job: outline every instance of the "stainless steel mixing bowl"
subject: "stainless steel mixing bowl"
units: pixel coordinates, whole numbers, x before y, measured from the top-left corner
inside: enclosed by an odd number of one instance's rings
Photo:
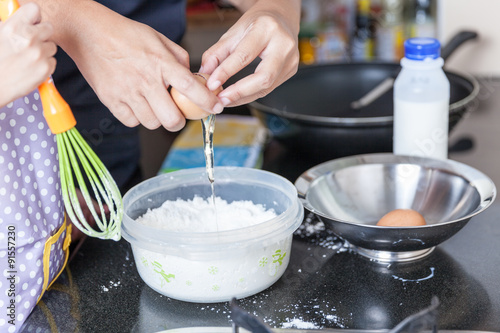
[[[347,241],[361,254],[384,262],[407,261],[423,257],[431,252],[435,246],[450,238],[468,223],[470,219],[486,209],[496,198],[496,187],[490,178],[474,168],[452,160],[438,160],[420,157],[400,156],[386,153],[351,156],[322,163],[306,171],[296,180],[295,185],[305,208],[314,213],[336,234]],[[388,212],[400,208],[414,209],[422,214],[428,225],[411,227],[385,227],[376,225],[380,218]]]

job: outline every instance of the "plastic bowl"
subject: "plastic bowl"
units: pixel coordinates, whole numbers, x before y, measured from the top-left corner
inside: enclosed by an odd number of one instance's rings
[[[304,213],[303,208],[293,184],[281,176],[257,169],[233,167],[215,167],[215,194],[228,202],[238,200],[249,200],[256,204],[262,204],[267,209],[274,209],[278,216],[270,220],[251,226],[238,229],[216,232],[174,232],[144,225],[134,221],[148,210],[161,206],[164,201],[177,199],[190,200],[196,195],[206,199],[212,196],[212,190],[204,168],[187,169],[156,176],[137,185],[127,192],[123,199],[125,213],[122,228],[123,237],[130,242],[139,274],[146,284],[161,294],[179,300],[206,303],[229,301],[234,297],[243,298],[257,293],[269,287],[282,276],[289,262],[293,232],[297,229],[302,222]]]

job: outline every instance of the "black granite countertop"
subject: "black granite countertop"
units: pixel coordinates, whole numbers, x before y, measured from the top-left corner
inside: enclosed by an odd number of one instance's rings
[[[294,235],[290,263],[283,277],[271,287],[256,295],[238,301],[239,306],[275,328],[302,328],[383,329],[392,328],[406,317],[428,306],[433,296],[439,297],[439,329],[500,331],[500,202],[496,201],[484,212],[471,219],[467,225],[454,236],[440,245],[425,259],[405,264],[382,264],[374,262],[348,250],[343,241],[328,231],[316,219],[307,218]],[[147,286],[138,275],[130,244],[123,239],[117,242],[88,238],[76,253],[62,275],[44,296],[28,319],[23,332],[149,332],[156,332],[173,328],[200,326],[230,326],[230,309],[228,303],[198,304],[177,301],[161,295]],[[498,147],[498,125],[500,114],[497,110],[498,100],[491,109],[475,113],[461,123],[457,135],[471,134],[476,144],[472,152],[456,154],[452,157],[490,174],[498,187],[499,175],[495,172],[500,162]],[[280,157],[280,147],[275,147],[272,156],[266,156],[264,168],[280,174],[293,181],[300,173],[319,162],[304,158],[298,152],[285,164]]]
[[[283,277],[274,285],[259,294],[239,301],[239,306],[275,328],[342,328],[375,329],[392,328],[404,318],[428,306],[433,295],[439,297],[439,329],[500,331],[500,230],[499,226],[500,204],[494,203],[489,209],[474,218],[456,235],[439,246],[426,258],[412,263],[391,265],[376,263],[348,250],[344,243],[314,219],[307,218],[294,236],[290,263]],[[173,300],[159,294],[147,286],[138,275],[130,245],[123,239],[118,242],[87,239],[52,289],[47,293],[29,318],[24,332],[66,332],[155,332],[173,328],[197,326],[230,326],[229,303],[196,304]]]

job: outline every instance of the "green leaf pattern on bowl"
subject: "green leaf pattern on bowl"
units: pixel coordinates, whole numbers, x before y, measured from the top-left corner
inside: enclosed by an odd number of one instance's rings
[[[154,272],[159,275],[162,287],[167,283],[171,283],[175,278],[175,274],[170,273],[166,272],[162,265],[157,261],[148,261],[143,255],[140,259],[141,264],[148,269],[150,262]],[[279,271],[280,267],[283,265],[283,261],[287,254],[286,251],[282,251],[281,249],[277,249],[271,256],[272,260],[269,267],[269,274],[274,277]],[[269,258],[265,256],[260,259],[258,263],[258,267],[263,268],[269,264]],[[219,268],[216,266],[210,265],[207,270],[209,275],[215,275],[219,272]],[[214,291],[220,291],[220,286],[215,284],[210,288]],[[240,277],[237,281],[242,284],[246,281],[244,277]],[[194,283],[190,280],[186,280],[185,284],[190,287]]]
[[[288,264],[292,238],[290,236],[263,247],[256,246],[235,256],[231,255],[197,260],[186,259],[181,256],[177,256],[136,248],[134,253],[139,273],[149,286],[164,295],[178,299],[197,299],[198,295],[202,295],[211,302],[229,299],[235,295],[239,297],[257,293],[276,281],[283,273]]]

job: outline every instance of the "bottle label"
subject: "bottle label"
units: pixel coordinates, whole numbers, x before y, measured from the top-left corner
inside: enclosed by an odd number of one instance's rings
[[[448,121],[449,106],[447,101],[441,101],[426,103],[420,103],[397,100],[395,100],[394,111],[394,131],[393,146],[394,154],[401,155],[421,156],[442,159],[446,159],[448,155]]]

